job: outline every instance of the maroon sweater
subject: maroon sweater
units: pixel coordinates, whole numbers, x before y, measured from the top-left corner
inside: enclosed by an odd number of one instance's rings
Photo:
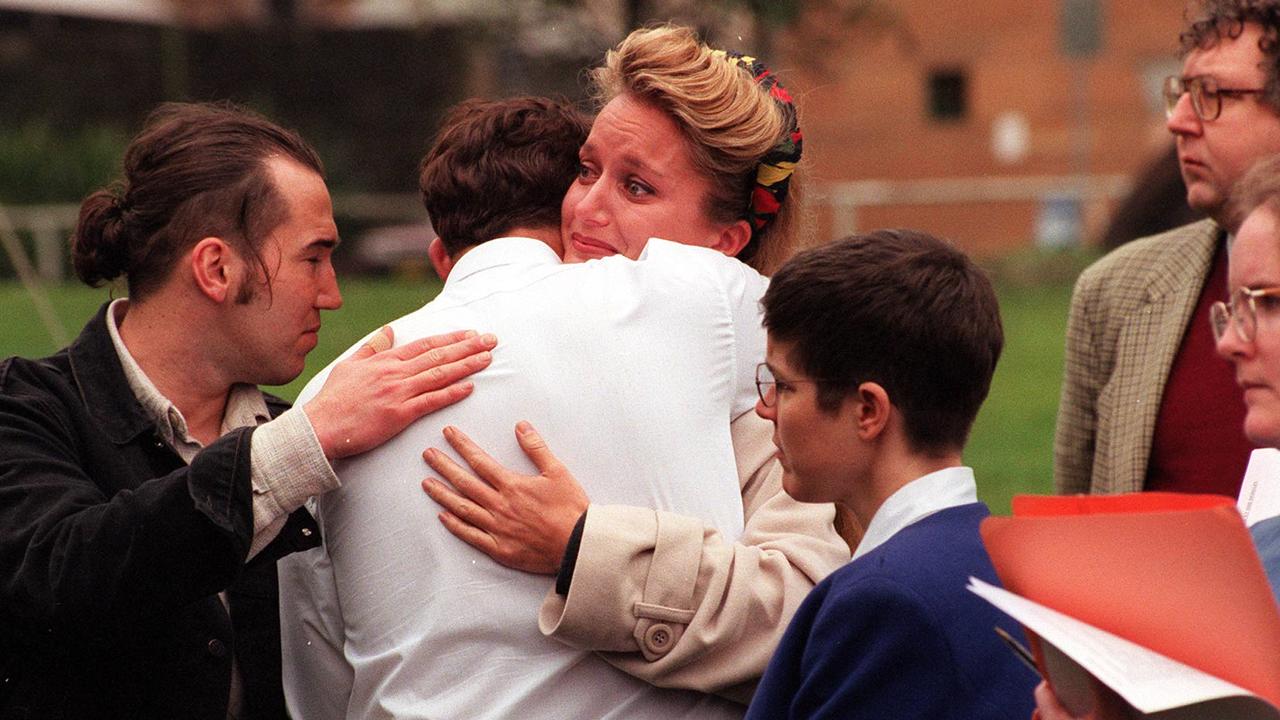
[[[1242,394],[1235,382],[1233,365],[1216,354],[1209,319],[1211,303],[1227,297],[1227,252],[1221,245],[1215,254],[1211,269],[1168,376],[1155,427],[1145,483],[1145,490],[1208,493],[1237,497],[1252,445],[1243,434],[1245,410]]]

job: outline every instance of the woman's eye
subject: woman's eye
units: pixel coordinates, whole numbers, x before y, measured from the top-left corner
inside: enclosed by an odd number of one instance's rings
[[[1275,313],[1280,312],[1280,296],[1273,296],[1269,295],[1256,298],[1255,303],[1256,308],[1261,312],[1270,313]]]
[[[633,196],[642,196],[652,194],[652,189],[644,183],[637,180],[630,180],[626,183],[625,187],[627,194]]]

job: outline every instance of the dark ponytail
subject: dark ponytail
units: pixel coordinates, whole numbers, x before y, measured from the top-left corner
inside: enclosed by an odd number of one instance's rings
[[[82,281],[94,286],[124,275],[131,300],[139,301],[164,284],[181,256],[202,237],[219,236],[262,266],[259,250],[262,241],[287,218],[287,210],[265,164],[272,157],[287,158],[323,176],[323,168],[315,151],[296,133],[280,127],[257,114],[228,103],[166,103],[155,110],[125,152],[122,181],[115,186],[96,191],[83,201],[72,245],[73,267]]]
[[[129,272],[129,236],[118,197],[112,191],[104,189],[93,193],[82,203],[71,246],[71,259],[76,274],[85,284],[96,287],[105,282],[109,282]]]

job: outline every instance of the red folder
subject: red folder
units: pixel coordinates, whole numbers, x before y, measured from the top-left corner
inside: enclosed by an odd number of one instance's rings
[[[1114,496],[1014,497],[1012,518],[991,517],[980,528],[989,553],[1004,586],[1013,592],[1242,687],[1280,707],[1280,615],[1260,561],[1233,500],[1220,496],[1145,493]]]

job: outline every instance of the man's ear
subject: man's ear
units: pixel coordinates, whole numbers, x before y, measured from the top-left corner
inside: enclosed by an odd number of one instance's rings
[[[719,233],[715,242],[710,247],[730,257],[736,257],[749,242],[752,236],[751,227],[747,220],[741,219],[723,228]]]
[[[860,384],[855,395],[845,400],[856,404],[856,418],[858,437],[865,441],[873,441],[884,434],[893,411],[887,392],[882,386],[874,382],[865,382]]]
[[[453,260],[444,246],[440,237],[436,236],[430,242],[428,248],[428,255],[431,263],[441,280],[446,280],[454,264]]]
[[[244,262],[230,245],[220,238],[211,236],[201,239],[190,251],[190,265],[193,281],[200,292],[213,301],[219,303],[226,301],[245,278],[245,269]]]

